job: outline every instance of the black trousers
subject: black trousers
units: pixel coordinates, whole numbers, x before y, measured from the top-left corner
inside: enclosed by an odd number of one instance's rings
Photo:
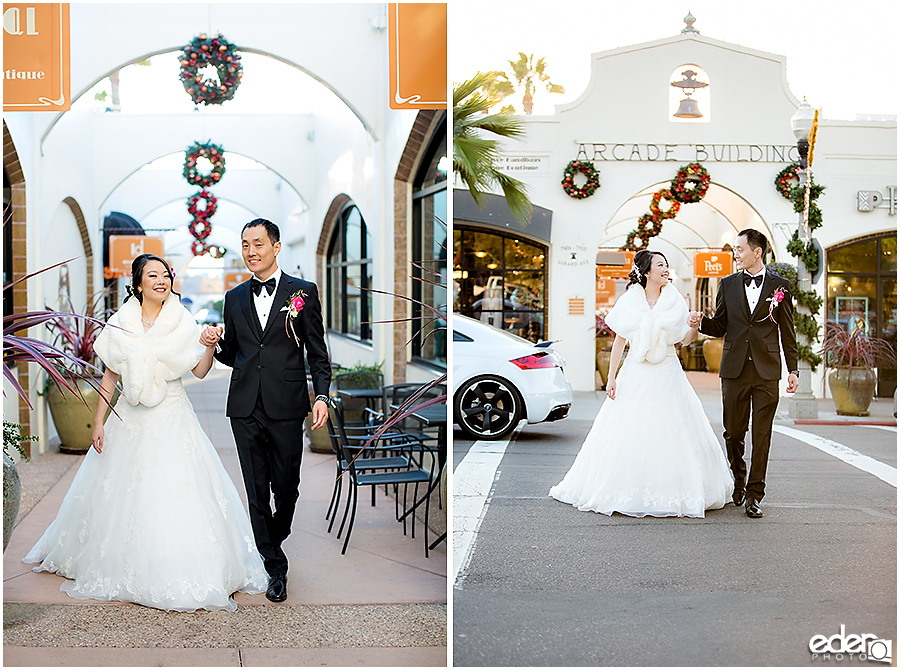
[[[280,545],[290,534],[293,515],[299,494],[300,472],[303,444],[303,418],[284,420],[271,419],[266,413],[260,396],[250,417],[232,417],[231,421],[249,504],[249,515],[257,546],[269,575],[287,574],[288,560]]]
[[[735,480],[735,491],[745,490],[747,497],[761,501],[765,493],[765,478],[771,441],[772,425],[779,401],[778,380],[767,380],[760,377],[752,361],[747,360],[739,377],[735,379],[722,379],[723,413],[724,434],[726,450]],[[745,438],[749,426],[751,411],[753,419],[752,434],[752,449],[749,479],[744,458]]]

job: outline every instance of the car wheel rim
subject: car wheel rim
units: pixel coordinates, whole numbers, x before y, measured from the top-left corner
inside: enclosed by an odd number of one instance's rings
[[[512,391],[500,381],[482,380],[465,390],[461,397],[460,409],[461,413],[461,421],[471,432],[484,436],[490,436],[499,434],[509,428],[515,414],[516,400]]]

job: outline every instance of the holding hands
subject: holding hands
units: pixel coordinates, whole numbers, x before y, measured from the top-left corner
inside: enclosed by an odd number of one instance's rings
[[[702,321],[702,313],[698,311],[691,311],[689,314],[688,323],[689,327],[694,328],[699,328]]]
[[[201,332],[200,343],[207,348],[215,346],[222,335],[224,330],[223,326],[208,326]]]

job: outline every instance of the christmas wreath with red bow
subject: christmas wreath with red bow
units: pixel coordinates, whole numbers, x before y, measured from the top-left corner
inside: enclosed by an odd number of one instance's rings
[[[569,162],[565,169],[561,183],[565,192],[571,197],[578,199],[583,199],[591,196],[599,187],[599,174],[590,161],[584,161],[574,160]],[[579,172],[585,175],[586,179],[586,183],[580,187],[575,185],[574,177]]]
[[[621,249],[636,251],[648,246],[650,238],[659,235],[662,230],[662,222],[667,219],[674,218],[680,209],[681,205],[699,202],[707,194],[711,180],[707,170],[698,163],[692,163],[679,169],[669,188],[657,191],[651,196],[650,212],[639,217],[637,228],[629,232]],[[671,203],[667,209],[661,209],[660,202],[664,199]]]
[[[211,39],[207,34],[200,34],[184,47],[179,57],[181,69],[180,77],[184,87],[196,105],[201,104],[220,104],[233,98],[243,76],[243,70],[240,60],[240,56],[233,44],[227,41],[221,34]],[[219,81],[209,78],[204,80],[199,71],[208,64],[216,68]]]
[[[225,160],[222,147],[211,142],[203,143],[196,142],[186,151],[183,172],[183,176],[190,184],[204,187],[208,187],[219,182],[225,173]],[[204,175],[199,172],[197,164],[201,157],[206,158],[212,165],[211,173]]]
[[[801,167],[799,163],[794,162],[784,168],[776,175],[775,184],[777,190],[786,199],[792,199],[792,188],[799,185],[799,171]]]

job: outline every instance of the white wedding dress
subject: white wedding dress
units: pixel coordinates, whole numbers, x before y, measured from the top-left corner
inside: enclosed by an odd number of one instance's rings
[[[255,544],[249,519],[235,487],[210,440],[201,427],[179,377],[200,359],[199,330],[188,312],[175,300],[167,301],[154,326],[144,334],[136,299],[129,300],[109,321],[126,329],[122,332],[106,326],[95,348],[108,367],[122,375],[123,394],[106,423],[102,454],[90,448],[53,522],[23,561],[41,564],[33,570],[53,572],[70,579],[60,588],[74,598],[133,602],[165,610],[236,610],[233,592],[260,593],[266,590],[268,578]]]
[[[615,512],[630,516],[673,516],[704,517],[705,510],[722,508],[733,493],[733,476],[700,402],[681,367],[673,345],[686,335],[688,312],[684,300],[670,283],[665,286],[656,305],[651,310],[642,286],[635,284],[628,289],[605,318],[612,330],[630,341],[630,350],[616,379],[616,399],[604,401],[573,465],[562,481],[550,490],[550,496],[584,511],[594,511],[609,515]]]

